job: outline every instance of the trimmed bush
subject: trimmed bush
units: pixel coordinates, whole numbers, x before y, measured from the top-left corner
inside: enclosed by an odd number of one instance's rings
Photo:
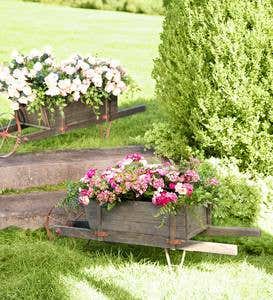
[[[236,158],[241,169],[252,169],[260,172],[269,173],[273,171],[273,60],[272,52],[273,46],[273,6],[272,1],[218,0],[172,0],[168,6],[159,51],[159,57],[155,62],[153,76],[156,81],[156,92],[159,102],[168,115],[167,122],[164,126],[167,132],[172,131],[170,137],[165,133],[166,140],[161,138],[162,146],[180,143],[180,147],[176,149],[174,155],[176,159],[185,152],[190,154],[188,150],[195,155]]]
[[[157,14],[161,15],[165,12],[163,5],[162,0],[22,0],[28,2],[39,2],[44,3],[64,5],[81,8],[94,9],[121,11],[136,13],[151,14]]]

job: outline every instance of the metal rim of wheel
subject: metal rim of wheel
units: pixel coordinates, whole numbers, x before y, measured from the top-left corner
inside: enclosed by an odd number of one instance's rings
[[[13,154],[15,153],[21,142],[22,131],[21,130],[21,126],[18,113],[17,110],[14,115],[9,113],[1,113],[0,116],[0,158],[5,158],[9,157]]]

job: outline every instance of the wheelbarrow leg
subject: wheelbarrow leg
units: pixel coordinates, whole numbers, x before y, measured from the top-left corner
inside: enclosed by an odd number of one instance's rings
[[[185,259],[186,254],[186,250],[183,250],[182,256],[180,264],[180,267],[183,267]]]
[[[168,266],[171,270],[172,267],[171,260],[170,258],[169,251],[167,248],[163,249],[165,250],[165,254]]]

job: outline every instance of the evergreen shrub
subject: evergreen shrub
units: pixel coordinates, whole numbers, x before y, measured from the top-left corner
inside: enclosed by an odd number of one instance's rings
[[[156,142],[151,133],[146,134],[149,144],[157,143],[156,147],[159,152],[165,152],[164,148],[168,147],[168,155],[173,144],[180,146],[174,150],[172,155],[176,159],[184,153],[198,155],[221,157],[236,158],[241,169],[251,169],[260,172],[269,173],[273,171],[273,22],[273,4],[271,0],[258,1],[232,0],[228,1],[220,0],[172,0],[167,9],[159,51],[159,57],[155,62],[153,76],[156,81],[156,93],[158,101],[168,115],[166,125],[159,124],[161,130],[172,134],[162,134]],[[157,130],[156,126],[153,132]]]

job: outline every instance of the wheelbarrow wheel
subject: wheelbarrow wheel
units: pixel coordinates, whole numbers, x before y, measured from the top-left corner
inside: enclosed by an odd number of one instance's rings
[[[18,111],[16,111],[14,115],[9,113],[4,113],[0,114],[0,158],[6,158],[10,156],[15,153],[21,142],[21,136],[22,134]]]

